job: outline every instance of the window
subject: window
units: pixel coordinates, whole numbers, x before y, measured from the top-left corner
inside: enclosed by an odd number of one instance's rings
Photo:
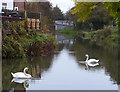
[[[18,11],[18,7],[14,7],[14,10],[17,11]]]
[[[7,3],[2,3],[2,9],[6,9],[7,7]]]

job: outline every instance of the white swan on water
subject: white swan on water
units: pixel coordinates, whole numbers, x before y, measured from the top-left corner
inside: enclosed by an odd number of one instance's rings
[[[14,78],[32,78],[32,76],[31,75],[26,73],[26,70],[28,70],[27,66],[26,69],[25,67],[23,72],[11,73]]]
[[[86,64],[89,66],[93,66],[92,67],[99,65],[98,61],[99,63],[99,60],[93,59],[89,59],[89,58],[88,54],[84,55],[87,57],[85,63]]]

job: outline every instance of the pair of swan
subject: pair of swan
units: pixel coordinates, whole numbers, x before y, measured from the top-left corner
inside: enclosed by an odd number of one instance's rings
[[[14,78],[15,78],[28,79],[33,77],[31,75],[26,73],[27,69],[28,70],[27,66],[26,68],[24,68],[23,72],[11,73]]]
[[[87,57],[85,63],[85,64],[87,67],[88,69],[88,66],[94,67],[100,64],[98,63],[99,61],[100,60],[93,59],[89,59],[89,58],[88,54],[84,55]]]

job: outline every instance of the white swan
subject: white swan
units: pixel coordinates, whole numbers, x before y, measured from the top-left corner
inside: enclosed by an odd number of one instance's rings
[[[93,59],[89,59],[89,58],[88,54],[84,55],[87,57],[85,62],[90,63],[98,63],[99,61],[100,60]]]
[[[31,75],[26,73],[26,70],[28,70],[27,66],[26,69],[25,67],[23,72],[11,73],[14,78],[32,78],[32,76]]]
[[[98,63],[99,61],[100,60],[93,59],[89,59],[89,56],[86,54],[85,56],[87,57],[85,63],[85,64],[89,66],[94,67],[100,64]]]

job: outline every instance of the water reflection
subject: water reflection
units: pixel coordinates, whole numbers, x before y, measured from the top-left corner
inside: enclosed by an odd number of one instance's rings
[[[118,73],[118,58],[117,54],[113,54],[112,49],[111,53],[100,47],[95,45],[91,45],[87,42],[84,42],[80,40],[75,39],[67,39],[62,36],[60,38],[58,34],[59,42],[59,46],[57,50],[53,55],[37,57],[20,59],[3,60],[3,82],[2,80],[4,90],[53,90],[117,90],[117,84],[119,84]],[[30,72],[29,72],[33,77],[33,79],[29,80],[19,80],[13,79],[13,82],[11,82],[12,78],[11,73],[12,72],[22,71],[24,67],[26,67],[26,66],[29,68]],[[89,70],[85,63],[81,63],[80,61],[82,60],[86,60],[86,59],[85,55],[86,53],[90,55],[91,58],[94,57],[99,59],[100,61],[99,65],[94,65],[94,67],[89,66]]]
[[[77,40],[73,40],[74,45],[70,44],[69,42],[67,43],[63,43],[65,48],[69,50],[69,51],[73,50],[71,51],[75,51],[75,54],[72,54],[75,56],[77,60],[76,60],[77,62],[80,66],[84,64],[80,64],[79,61],[81,60],[85,60],[84,54],[85,55],[87,53],[91,55],[91,57],[94,57],[99,58],[101,62],[100,61],[100,66],[95,67],[97,68],[103,68],[105,69],[105,73],[109,76],[111,76],[111,81],[112,79],[113,83],[117,83],[118,85],[120,83],[119,78],[118,68],[120,65],[118,62],[119,62],[120,57],[118,57],[119,53],[118,55],[119,51],[119,48],[113,48],[105,47],[110,49],[105,49],[102,47],[95,45],[97,44],[92,44],[88,42],[90,41],[84,41],[78,38]],[[70,46],[67,46],[68,45]]]
[[[28,88],[29,86],[29,81],[30,83],[31,79],[23,79],[13,78],[11,82],[20,83],[18,84],[23,84],[24,88]]]
[[[87,67],[85,69],[87,70],[91,68],[91,67],[95,67],[94,68],[100,64],[98,63],[88,63],[84,61],[79,61],[79,62],[82,66],[83,64]]]
[[[119,85],[118,70],[119,64],[118,64],[120,57],[118,57],[118,51],[117,53],[115,48],[115,51],[113,47],[113,49],[111,48],[107,50],[99,46],[95,45],[91,45],[87,42],[81,43],[81,40],[75,44],[74,47],[73,47],[76,52],[76,55],[75,55],[77,59],[77,61],[84,60],[85,60],[84,54],[85,55],[87,52],[91,57],[95,57],[100,59],[100,63],[105,70],[105,73],[110,76],[111,76],[111,80],[114,81],[115,84],[117,82]]]
[[[24,86],[19,83],[23,81],[25,80],[19,80],[13,79],[13,82],[11,82],[12,79],[11,72],[15,72],[22,71],[24,68],[25,67],[27,66],[28,67],[30,72],[29,72],[33,77],[35,79],[32,79],[32,82],[36,80],[40,80],[41,78],[41,74],[45,75],[44,74],[44,72],[48,71],[49,70],[52,63],[53,55],[49,55],[51,56],[37,57],[30,58],[32,57],[21,59],[15,59],[5,60],[1,61],[3,62],[3,67],[2,65],[3,71],[2,70],[3,81],[2,79],[3,86],[3,90],[8,90],[12,88],[16,88],[16,90],[23,90],[23,89],[25,90]],[[19,86],[16,86],[17,85]]]

